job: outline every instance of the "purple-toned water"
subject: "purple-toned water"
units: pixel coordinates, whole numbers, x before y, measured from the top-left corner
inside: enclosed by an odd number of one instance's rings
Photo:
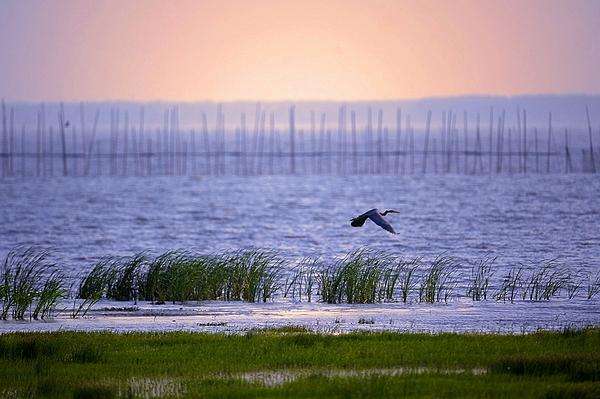
[[[468,278],[471,265],[466,261],[488,256],[497,256],[495,278],[499,280],[508,267],[556,258],[574,272],[595,273],[600,269],[600,180],[595,174],[570,175],[494,176],[469,176],[449,175],[318,177],[284,176],[235,178],[231,177],[74,178],[42,180],[0,179],[0,254],[19,244],[34,245],[52,249],[55,258],[68,275],[75,275],[90,268],[95,260],[104,255],[129,255],[146,249],[154,253],[175,248],[195,249],[205,253],[249,247],[274,249],[291,260],[313,255],[329,259],[362,247],[384,250],[396,255],[433,257],[441,253],[453,256],[463,262],[456,274],[460,278]],[[507,323],[522,322],[522,314],[531,314],[531,320],[552,320],[558,316],[562,325],[600,323],[598,301],[562,301],[560,306],[539,304],[517,314],[500,304],[482,306],[478,324],[491,312],[490,320],[508,318]],[[361,229],[351,228],[348,219],[373,207],[398,209],[402,214],[387,216],[399,235],[391,235],[369,222]],[[439,312],[440,329],[457,325],[452,316],[457,310],[455,305],[444,308],[450,313]],[[466,281],[460,281],[456,293],[463,294]],[[293,309],[295,305],[291,302],[282,306]]]

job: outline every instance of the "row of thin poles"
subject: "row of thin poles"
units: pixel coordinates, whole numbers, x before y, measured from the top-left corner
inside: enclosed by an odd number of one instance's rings
[[[23,124],[17,136],[14,109],[2,104],[2,145],[1,150],[2,176],[78,176],[101,175],[119,176],[182,175],[222,175],[231,174],[243,176],[270,174],[400,174],[427,173],[500,174],[505,173],[596,172],[597,168],[592,125],[589,111],[586,107],[588,148],[571,147],[569,130],[565,128],[562,149],[549,112],[547,132],[539,132],[537,127],[527,128],[527,111],[517,108],[516,126],[506,126],[506,111],[497,115],[490,108],[487,126],[483,126],[480,114],[476,114],[475,127],[469,126],[468,113],[464,111],[461,118],[453,111],[442,111],[439,132],[432,132],[432,111],[427,112],[424,131],[416,134],[411,117],[397,110],[395,127],[391,129],[383,124],[383,112],[368,109],[364,126],[358,126],[356,112],[340,106],[336,128],[328,125],[326,115],[310,111],[310,126],[307,130],[297,127],[295,106],[289,107],[287,128],[280,131],[273,112],[268,113],[257,103],[252,122],[244,112],[233,130],[227,130],[222,106],[218,105],[214,124],[209,126],[206,114],[202,112],[200,127],[186,131],[180,128],[179,108],[174,107],[164,110],[162,126],[150,129],[145,126],[144,107],[140,108],[136,124],[129,113],[111,107],[108,133],[101,137],[98,133],[100,111],[96,110],[91,121],[87,120],[84,105],[80,103],[78,124],[67,118],[61,103],[55,124],[46,120],[45,106],[41,105],[36,113],[35,129],[31,130]],[[577,161],[575,153],[580,151],[580,156]]]

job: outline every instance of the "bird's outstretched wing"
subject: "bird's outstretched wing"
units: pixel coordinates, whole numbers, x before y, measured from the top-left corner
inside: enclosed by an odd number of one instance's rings
[[[352,219],[351,220],[351,225],[354,227],[362,227],[367,219],[374,213],[377,214],[378,210],[374,208]]]
[[[372,213],[368,216],[373,222],[387,231],[393,234],[397,234],[393,228],[378,212],[373,212],[375,213]]]
[[[364,214],[362,215],[361,215],[352,219],[351,220],[351,226],[356,227],[362,227],[366,221],[369,217],[368,215]]]

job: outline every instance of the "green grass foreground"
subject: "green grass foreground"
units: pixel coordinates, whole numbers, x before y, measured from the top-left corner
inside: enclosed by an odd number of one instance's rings
[[[300,328],[289,327],[275,330],[255,331],[242,335],[187,333],[138,333],[126,334],[70,332],[48,333],[15,333],[0,336],[0,397],[97,398],[132,397],[191,397],[214,398],[282,397],[316,398],[417,397],[508,397],[585,398],[600,397],[600,329],[594,328],[575,331],[543,332],[525,335],[469,334],[356,333],[344,335],[313,334]],[[298,374],[296,378],[280,384],[269,384],[259,379],[248,381],[239,377],[254,372]],[[368,375],[344,374],[356,370],[372,372]],[[382,370],[405,370],[394,375],[385,374]]]

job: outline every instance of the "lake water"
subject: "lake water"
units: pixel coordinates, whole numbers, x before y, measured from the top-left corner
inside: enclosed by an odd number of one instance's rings
[[[94,261],[105,255],[128,255],[145,249],[154,253],[179,248],[209,252],[250,247],[273,249],[290,260],[312,255],[330,259],[360,248],[367,247],[409,257],[420,256],[429,259],[443,253],[457,258],[462,263],[460,276],[467,277],[471,261],[487,256],[496,256],[497,279],[508,267],[556,258],[572,270],[594,273],[600,269],[600,178],[590,174],[513,176],[468,176],[451,174],[412,176],[313,176],[205,177],[166,177],[17,179],[0,179],[0,255],[17,245],[35,245],[50,249],[66,274],[75,275],[90,268]],[[543,320],[554,317],[553,309],[560,308],[562,324],[600,322],[597,300],[564,302],[560,306],[539,304],[530,307],[532,320],[541,315]],[[386,216],[399,234],[390,235],[369,221],[360,229],[349,226],[349,218],[374,207],[397,209],[400,214]],[[446,320],[454,311],[454,304],[440,320]],[[514,312],[501,311],[502,316],[518,318]],[[487,305],[481,311],[489,312],[495,306]]]

